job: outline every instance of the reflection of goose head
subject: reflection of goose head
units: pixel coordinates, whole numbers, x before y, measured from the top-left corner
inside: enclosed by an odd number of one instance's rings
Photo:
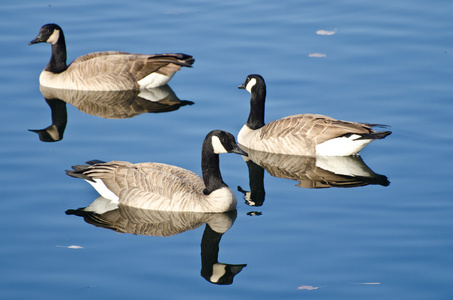
[[[51,110],[51,114],[52,124],[46,128],[37,130],[31,129],[28,130],[34,132],[39,135],[39,139],[44,142],[54,142],[59,141],[63,139],[63,135],[66,127],[67,121],[67,116],[66,103],[58,99],[47,98],[45,99]]]
[[[205,279],[214,284],[223,285],[228,285],[233,283],[234,278],[247,264],[238,264],[234,265],[232,264],[216,263],[212,266],[212,270],[208,269],[206,273],[201,274]]]
[[[204,223],[206,224],[201,243],[201,265],[202,263],[201,275],[210,282],[217,284],[229,284],[233,283],[234,276],[238,274],[246,264],[240,264],[236,265],[220,263],[218,261],[219,246],[222,235],[232,227],[237,215],[237,211],[235,210],[225,213],[205,213],[156,211],[141,209],[116,204],[102,197],[98,197],[90,206],[83,208],[66,210],[66,214],[81,216],[88,223],[102,228],[106,228],[117,232],[153,236],[170,236],[200,227]]]

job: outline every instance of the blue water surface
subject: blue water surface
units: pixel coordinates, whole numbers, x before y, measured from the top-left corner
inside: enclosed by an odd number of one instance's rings
[[[449,299],[453,297],[452,279],[453,221],[452,185],[453,151],[453,2],[445,0],[421,1],[339,1],[235,1],[73,1],[7,0],[0,4],[3,26],[0,53],[0,133],[2,140],[0,149],[2,216],[0,220],[0,294],[2,299],[412,299]],[[164,237],[148,232],[118,233],[65,212],[89,205],[99,196],[88,184],[65,175],[64,170],[91,159],[164,162],[201,173],[200,150],[205,134],[213,129],[224,129],[236,135],[248,117],[250,94],[237,88],[250,73],[260,73],[267,82],[266,121],[297,113],[318,113],[340,119],[391,125],[392,135],[365,147],[360,158],[380,179],[353,187],[307,188],[312,182],[287,172],[283,175],[267,169],[262,177],[249,176],[249,167],[239,155],[221,155],[221,169],[224,181],[235,191],[239,200],[237,215],[209,221],[204,217],[183,232]],[[139,53],[181,52],[193,55],[196,60],[193,69],[183,68],[168,84],[179,99],[194,102],[173,111],[144,113],[128,118],[112,118],[94,115],[69,103],[47,103],[39,90],[38,76],[50,58],[50,46],[46,44],[27,46],[45,23],[58,23],[65,31],[69,61],[92,51],[117,50]],[[31,130],[43,129],[52,124],[51,107],[55,104],[67,114],[63,138],[54,142],[44,142]],[[244,267],[224,285],[215,284],[206,268],[214,262]],[[261,206],[249,206],[238,188],[260,194]],[[211,228],[222,223],[227,232],[213,233]],[[328,177],[316,185],[326,184]],[[318,34],[319,29],[331,35]]]

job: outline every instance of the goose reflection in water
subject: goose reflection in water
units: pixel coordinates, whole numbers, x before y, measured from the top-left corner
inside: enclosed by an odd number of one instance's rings
[[[137,235],[155,236],[166,237],[182,233],[189,230],[195,229],[206,224],[201,243],[201,276],[211,283],[222,285],[232,284],[234,278],[247,264],[234,264],[218,263],[218,257],[220,240],[225,232],[229,230],[235,221],[237,214],[236,210],[225,213],[170,212],[141,209],[114,203],[102,197],[98,197],[92,204],[84,208],[66,210],[66,215],[75,215],[83,217],[86,222],[95,226],[112,230],[121,233],[127,233]]]
[[[166,85],[161,87],[138,91],[127,90],[125,91],[88,91],[57,89],[40,86],[40,90],[51,110],[52,124],[44,129],[34,130],[29,130],[38,134],[41,141],[46,142],[53,142],[62,140],[67,121],[67,116],[66,103],[69,103],[84,113],[108,119],[122,119],[131,118],[144,113],[158,113],[175,111],[183,106],[195,104],[194,102],[185,100],[180,100],[169,86]]]
[[[364,162],[360,156],[348,156],[312,157],[277,154],[252,150],[242,146],[249,156],[243,157],[247,164],[249,172],[249,181],[250,191],[246,191],[239,186],[238,190],[244,194],[246,204],[253,206],[262,206],[265,199],[265,192],[263,180],[265,170],[272,176],[281,178],[290,179],[298,181],[297,187],[316,189],[336,187],[337,188],[346,188],[359,187],[369,185],[375,185],[388,186],[390,183],[385,175],[378,174],[371,170]]]

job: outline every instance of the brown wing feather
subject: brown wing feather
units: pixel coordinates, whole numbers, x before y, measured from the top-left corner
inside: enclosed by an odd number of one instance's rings
[[[147,163],[133,164],[128,162],[116,161],[106,163],[96,164],[85,169],[81,170],[84,176],[101,179],[108,189],[120,198],[120,203],[132,206],[153,209],[161,209],[168,210],[168,207],[186,207],[197,205],[193,199],[203,195],[203,191],[205,187],[204,183],[200,176],[190,171],[174,166],[157,163]],[[77,170],[79,169],[76,165],[73,169]]]
[[[371,127],[366,124],[337,120],[326,116],[314,114],[300,114],[290,116],[268,123],[260,129],[260,138],[264,140],[278,137],[295,136],[299,136],[304,139],[313,140],[315,144],[319,144],[330,139],[353,133],[363,134],[376,132]]]
[[[81,56],[74,60],[71,65],[81,64],[79,63],[89,64],[91,70],[95,69],[102,73],[107,71],[119,74],[126,72],[133,74],[134,78],[138,81],[150,74],[156,72],[163,75],[168,75],[173,72],[180,70],[181,66],[190,67],[194,61],[192,57],[188,55],[175,53],[176,54],[156,54],[154,55],[138,54],[116,51],[105,51],[101,52],[96,52]],[[95,74],[96,72],[91,71]]]

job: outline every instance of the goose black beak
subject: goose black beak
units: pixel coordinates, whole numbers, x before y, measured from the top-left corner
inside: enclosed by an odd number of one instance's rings
[[[43,42],[43,41],[39,35],[37,37],[28,43],[28,45],[36,44],[39,43]]]
[[[245,83],[240,85],[239,84],[238,89],[246,89]]]
[[[235,146],[231,151],[231,153],[235,153],[240,155],[248,157],[248,154],[244,151],[237,145],[235,145]]]

